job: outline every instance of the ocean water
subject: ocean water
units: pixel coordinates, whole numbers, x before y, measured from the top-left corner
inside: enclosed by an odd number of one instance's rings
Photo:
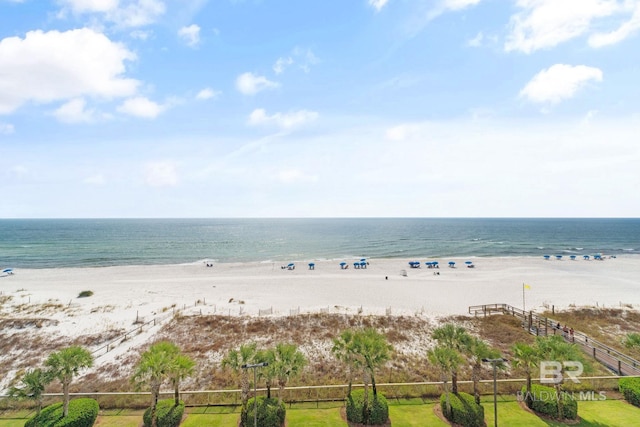
[[[390,258],[464,257],[540,256],[547,254],[579,255],[601,253],[607,255],[640,254],[640,219],[506,219],[384,218],[368,219],[0,219],[0,268],[98,267],[105,266],[195,263],[206,259],[219,262],[292,261],[331,259]]]

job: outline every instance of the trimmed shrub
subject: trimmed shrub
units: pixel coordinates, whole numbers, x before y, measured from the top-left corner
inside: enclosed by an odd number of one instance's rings
[[[480,405],[476,404],[474,396],[463,392],[456,393],[458,394],[450,393],[441,394],[440,403],[443,415],[451,422],[467,427],[481,427],[485,425],[484,414],[484,408]],[[447,407],[447,396],[448,394],[450,409]]]
[[[92,296],[94,294],[93,291],[89,290],[85,290],[80,292],[77,298],[83,298]]]
[[[558,403],[559,399],[555,388],[544,386],[537,384],[532,384],[531,391],[531,402],[530,409],[538,413],[557,419],[558,417]],[[578,404],[576,399],[574,399],[569,393],[562,393],[563,405],[563,419],[577,419]],[[523,396],[527,393],[524,387],[522,390]]]
[[[257,425],[261,427],[281,427],[285,424],[286,410],[284,402],[278,403],[278,399],[274,398],[267,398],[264,396],[257,396]],[[255,398],[250,398],[248,402],[246,412],[241,414],[242,423],[243,427],[254,427],[255,414],[254,409],[255,404],[254,401]]]
[[[41,411],[39,415],[34,416],[25,423],[25,427],[92,427],[96,420],[99,412],[99,406],[97,400],[86,398],[70,400],[67,418],[63,416],[63,403],[57,403],[46,407]]]
[[[185,408],[184,402],[180,401],[179,405],[175,406],[175,399],[165,399],[163,400],[159,400],[156,408],[157,422],[157,427],[175,427],[179,426],[183,416]],[[150,427],[152,423],[151,420],[151,406],[145,410],[143,417],[143,422],[145,427]]]
[[[619,381],[619,390],[624,396],[627,401],[633,405],[640,407],[640,378],[620,378]]]
[[[378,394],[374,399],[373,393],[369,390],[368,397],[368,414],[364,414],[364,390],[355,390],[347,398],[346,410],[347,420],[354,423],[358,423],[368,425],[381,425],[386,423],[389,418],[389,412],[387,400],[382,394]]]

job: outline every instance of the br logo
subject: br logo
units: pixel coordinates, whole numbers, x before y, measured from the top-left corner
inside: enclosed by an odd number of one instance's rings
[[[563,382],[564,376],[576,383],[580,383],[578,378],[583,372],[583,363],[576,361],[566,361],[562,362],[554,361],[541,361],[539,366],[540,370],[540,382],[547,384],[557,384]]]

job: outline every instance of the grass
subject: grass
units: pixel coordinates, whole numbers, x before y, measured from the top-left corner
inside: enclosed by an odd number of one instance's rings
[[[640,419],[640,409],[629,404],[622,400],[606,400],[602,401],[579,401],[579,415],[582,420],[573,427],[625,427],[637,424]],[[434,414],[434,402],[425,403],[412,402],[390,405],[390,416],[393,427],[408,427],[425,426],[446,427],[447,425]],[[498,406],[499,425],[514,427],[555,427],[566,426],[566,424],[544,419],[523,410],[513,396],[507,396],[504,400],[499,397]],[[333,405],[332,407],[318,408],[291,408],[287,410],[288,426],[323,427],[339,426],[346,427],[346,423],[341,418],[339,406]],[[186,427],[210,426],[215,427],[237,427],[239,415],[237,409],[207,407],[187,409],[188,415],[181,426]],[[95,425],[101,427],[139,427],[143,411],[123,410],[108,410],[102,412]],[[27,413],[0,413],[0,427],[22,427],[26,421]],[[492,398],[483,399],[487,425],[493,425],[494,416]]]

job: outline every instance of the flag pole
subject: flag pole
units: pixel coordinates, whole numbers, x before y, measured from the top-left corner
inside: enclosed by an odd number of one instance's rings
[[[522,289],[523,307],[523,312],[526,312],[525,299],[525,283],[523,283],[522,285]]]

